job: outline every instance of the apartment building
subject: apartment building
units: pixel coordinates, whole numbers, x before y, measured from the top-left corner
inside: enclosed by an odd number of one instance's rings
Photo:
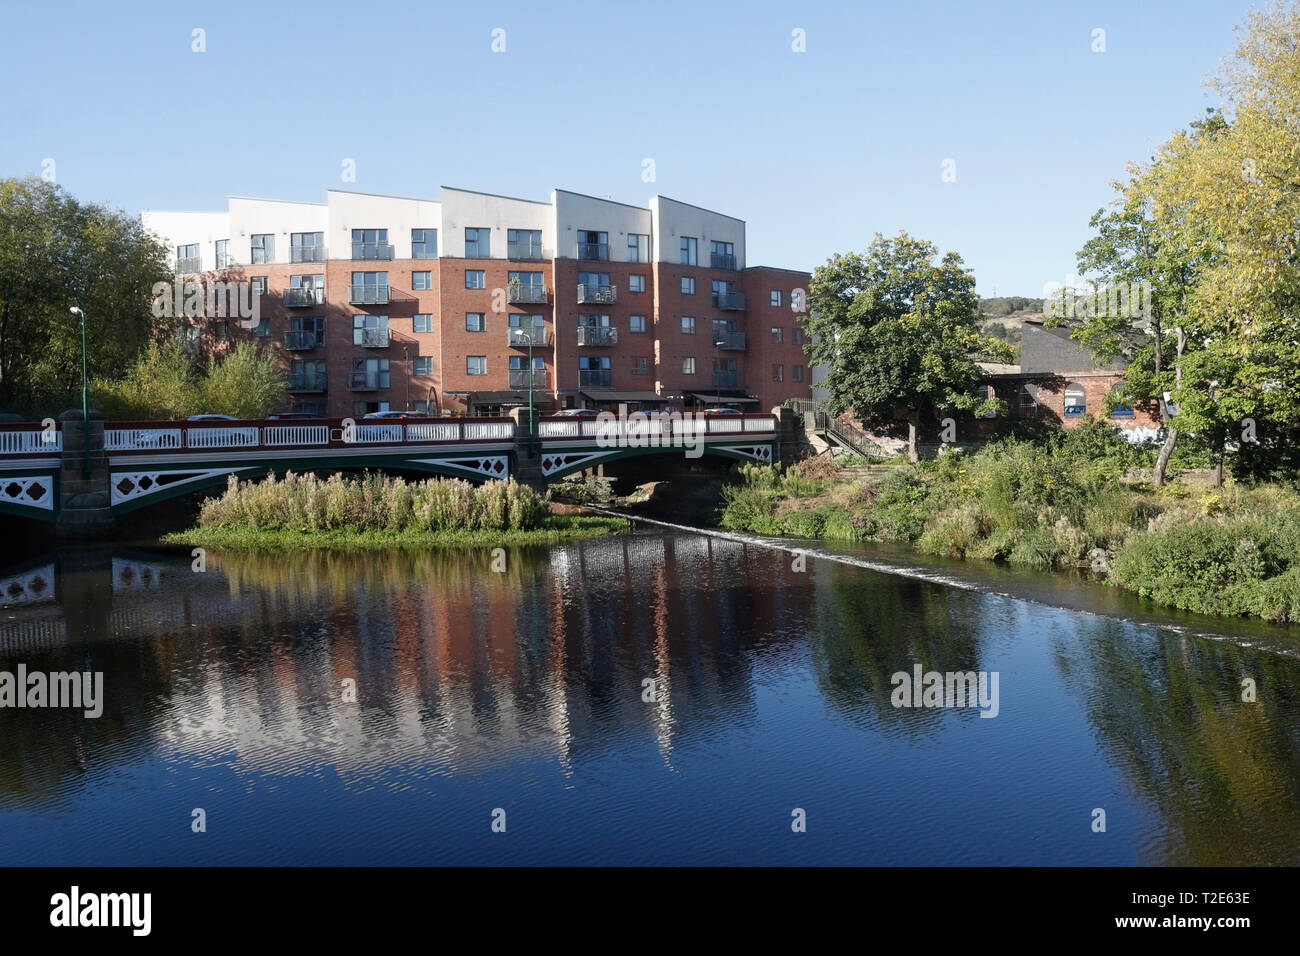
[[[445,187],[436,201],[329,189],[324,204],[231,197],[224,212],[144,211],[141,221],[175,250],[177,276],[189,281],[248,281],[262,297],[258,324],[208,314],[191,320],[184,333],[191,348],[218,352],[246,336],[281,351],[296,411],[340,417],[387,410],[414,410],[440,414],[498,414],[532,400],[543,411],[574,407],[693,408],[720,405],[756,411],[811,394],[811,376],[803,350],[807,272],[747,265],[745,221],[657,195],[644,208],[556,189],[547,203]]]

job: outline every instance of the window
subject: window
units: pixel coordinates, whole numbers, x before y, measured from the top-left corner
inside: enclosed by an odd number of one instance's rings
[[[358,304],[386,304],[389,300],[388,272],[351,272],[350,302]]]
[[[291,262],[296,263],[325,262],[324,232],[314,232],[312,233],[291,233]]]
[[[579,387],[608,387],[612,381],[611,362],[610,356],[580,356],[579,361]]]
[[[177,261],[176,268],[179,273],[194,273],[199,272],[201,268],[199,248],[198,244],[177,245],[176,250]]]
[[[1072,382],[1067,385],[1064,394],[1064,416],[1069,417],[1077,417],[1083,415],[1086,411],[1086,392],[1083,386],[1078,383]]]
[[[432,324],[432,314],[415,314],[413,317],[413,333],[430,333],[433,331]]]
[[[470,289],[486,289],[485,274],[484,270],[465,270],[465,288]]]
[[[303,316],[291,316],[290,321],[289,333],[286,337],[286,345],[292,348],[313,348],[322,346],[324,342],[324,321],[323,317]]]
[[[388,388],[390,384],[389,360],[385,358],[380,359],[370,358],[353,358],[352,363],[352,386],[357,388],[380,389]]]
[[[465,232],[465,258],[490,258],[490,230],[482,227],[466,227]]]
[[[411,259],[430,259],[437,258],[437,229],[412,229],[411,246]]]
[[[415,357],[413,367],[413,375],[417,377],[428,377],[433,375],[433,357]]]
[[[527,357],[523,356],[509,356],[509,371],[521,373],[528,371],[527,364]],[[545,368],[545,361],[543,356],[533,356],[533,371],[544,372]]]
[[[734,242],[711,241],[710,246],[711,259],[710,264],[712,268],[732,270],[736,269],[736,259],[734,253]]]
[[[632,315],[629,319],[629,329],[631,333],[642,333],[646,332],[646,316],[640,315]]]
[[[543,285],[544,276],[542,272],[532,271],[525,272],[521,271],[510,271],[508,274],[508,286],[523,287],[525,286],[536,289],[540,289]]]
[[[649,263],[649,236],[641,234],[628,234],[628,261],[636,263]]]
[[[695,294],[695,279],[692,277],[682,277],[681,282],[681,294],[686,295],[691,295]]]
[[[510,314],[508,317],[508,323],[510,328],[525,328],[530,326],[533,328],[543,328],[545,323],[544,315],[540,314]]]
[[[297,290],[297,295],[286,296],[286,305],[297,305],[323,304],[325,300],[325,275],[290,275],[290,292]]]
[[[772,380],[775,382],[782,382],[784,379],[784,366],[781,364],[773,364],[772,369]]]
[[[804,334],[801,328],[796,327],[792,329],[791,338],[791,345],[802,346],[804,339]]]
[[[531,230],[507,229],[508,258],[533,260],[542,258],[542,235],[540,230]]]
[[[485,332],[485,313],[466,313],[465,327],[467,332]]]
[[[412,273],[412,290],[416,291],[431,290],[431,271],[416,271]]]
[[[430,403],[426,400],[418,400],[414,402],[414,410],[417,412],[428,414],[430,410]]]
[[[219,341],[223,341],[229,338],[229,324],[227,320],[219,319],[213,322],[213,334],[215,339]]]
[[[802,382],[803,380],[804,367],[801,365],[791,365],[791,378],[793,382]]]
[[[274,234],[254,234],[250,236],[251,248],[251,264],[261,264],[273,262],[274,258]]]
[[[587,287],[588,289],[606,287],[610,287],[610,273],[579,272],[577,277],[579,285]]]
[[[1018,395],[1020,412],[1022,416],[1035,414],[1037,406],[1037,401],[1034,386],[1025,384],[1020,387]]]
[[[696,361],[694,357],[684,357],[682,360],[682,373],[685,375],[696,375]]]
[[[264,338],[270,336],[270,324],[268,318],[262,317],[252,331],[254,336]]]
[[[783,340],[783,328],[778,326],[773,326],[770,331],[772,342],[775,344],[781,344]]]
[[[388,260],[392,258],[392,248],[388,242],[388,229],[352,229],[352,259],[357,260]]]
[[[486,356],[476,356],[472,355],[466,357],[466,375],[487,375]]]
[[[583,314],[579,316],[579,324],[584,327],[601,327],[608,328],[611,324],[611,317],[607,314]]]
[[[291,411],[298,414],[310,415],[324,417],[326,410],[325,402],[308,402],[296,401],[292,403]]]
[[[216,259],[216,268],[220,269],[228,267],[231,263],[229,253],[229,240],[217,240],[215,243]]]
[[[390,343],[389,328],[389,317],[385,315],[358,314],[353,315],[354,345],[370,347],[385,347]]]
[[[1115,384],[1112,389],[1112,394],[1116,401],[1109,416],[1113,418],[1135,418],[1134,408],[1130,403],[1125,392],[1124,383],[1120,382]]]
[[[632,358],[632,362],[631,375],[644,376],[649,375],[649,357],[639,356]]]
[[[698,264],[697,245],[697,239],[693,237],[687,237],[683,236],[680,241],[680,263],[684,265],[689,265],[693,266]]]
[[[629,275],[629,292],[634,293],[644,293],[646,289],[645,275]]]
[[[583,230],[577,230],[577,258],[582,259],[591,259],[605,261],[609,260],[608,245],[608,233],[603,231]]]
[[[772,307],[782,307],[782,292],[779,290],[772,290],[770,293],[770,303]]]
[[[253,295],[266,295],[268,288],[268,277],[262,276],[250,278],[251,291]]]
[[[387,401],[353,401],[353,415],[359,418],[369,413],[390,411],[390,403]]]
[[[681,319],[681,332],[684,334],[696,334],[696,321],[694,316],[683,316]]]
[[[326,363],[323,359],[303,360],[295,359],[290,362],[289,387],[290,391],[323,391],[326,383]]]

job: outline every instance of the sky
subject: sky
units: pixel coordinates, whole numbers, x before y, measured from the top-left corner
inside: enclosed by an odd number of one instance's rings
[[[228,194],[322,202],[329,187],[435,199],[442,184],[545,201],[556,187],[643,206],[656,192],[746,220],[749,263],[811,270],[835,253],[864,249],[875,235],[906,231],[962,256],[984,295],[1042,295],[1044,285],[1069,280],[1092,213],[1113,198],[1109,183],[1217,101],[1204,84],[1236,44],[1234,30],[1252,4],[1230,0],[1126,0],[1122,2],[789,2],[423,3],[261,2],[104,4],[90,3],[5,4],[0,31],[0,176],[47,174],[78,198],[124,209],[224,209]],[[342,180],[348,160],[355,164],[355,182]]]

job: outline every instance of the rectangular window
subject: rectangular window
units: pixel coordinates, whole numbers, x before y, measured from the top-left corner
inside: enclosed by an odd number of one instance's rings
[[[608,287],[611,285],[609,273],[578,272],[578,284],[586,287],[589,289],[603,287]]]
[[[354,345],[369,347],[387,347],[390,343],[389,317],[385,315],[353,314]]]
[[[629,320],[630,332],[635,333],[642,333],[646,332],[646,316],[640,315],[632,315]]]
[[[770,330],[771,337],[773,344],[781,344],[783,340],[783,328],[778,326],[773,326]]]
[[[388,241],[388,229],[365,229],[352,229],[352,259],[357,260],[392,260],[392,248]]]
[[[508,259],[538,260],[542,258],[542,234],[540,230],[507,229]]]
[[[772,369],[772,380],[775,382],[782,382],[784,379],[784,366],[781,364],[773,364]]]
[[[433,375],[433,357],[417,357],[414,359],[413,374],[417,377],[428,377]]]
[[[508,323],[510,328],[543,328],[545,323],[544,315],[540,314],[510,314],[508,317]]]
[[[268,277],[262,276],[250,277],[250,287],[253,295],[266,295],[268,290]]]
[[[634,293],[644,293],[646,289],[645,275],[629,275],[629,292]]]
[[[639,234],[628,234],[628,261],[635,263],[649,263],[649,235]]]
[[[381,359],[367,358],[353,358],[352,363],[352,386],[357,387],[363,387],[373,389],[385,389],[390,387],[390,381],[389,360],[385,358]]]
[[[681,319],[681,330],[683,334],[695,334],[696,330],[696,321],[694,316],[683,316]]]
[[[687,295],[691,295],[695,294],[695,279],[692,277],[682,277],[681,282],[681,294]]]
[[[801,365],[791,365],[791,377],[793,382],[802,382],[803,380],[804,367]]]
[[[475,356],[471,355],[466,357],[466,373],[469,375],[486,375],[487,371],[486,356]]]
[[[645,376],[649,374],[649,357],[633,357],[632,362],[631,375]]]
[[[609,257],[607,232],[590,230],[577,230],[577,258],[608,261]]]
[[[737,266],[734,251],[734,243],[714,240],[710,242],[711,267],[718,269],[735,270]]]
[[[184,274],[201,272],[201,265],[199,249],[199,244],[186,244],[176,246],[176,271]]]
[[[696,237],[690,237],[682,236],[680,242],[680,263],[684,265],[689,265],[693,266],[698,264],[697,241]]]
[[[415,314],[413,317],[413,332],[418,333],[430,333],[433,331],[432,324],[432,314]]]
[[[490,230],[482,227],[466,227],[465,232],[465,258],[490,258]]]
[[[309,316],[291,316],[290,321],[289,333],[286,337],[286,344],[292,348],[312,348],[324,346],[324,318]]]
[[[268,318],[262,317],[254,328],[253,331],[254,336],[264,338],[270,336],[270,324]]]
[[[412,291],[425,291],[431,289],[431,271],[417,271],[412,273]]]
[[[324,232],[314,232],[312,233],[291,233],[291,263],[312,263],[325,261]]]
[[[802,329],[795,327],[797,328],[792,329],[791,338],[791,345],[802,346],[804,339],[804,334]]]
[[[229,240],[218,240],[215,242],[216,260],[216,268],[221,269],[230,266],[229,245]]]
[[[414,411],[427,414],[429,413],[429,402],[426,400],[418,400],[414,402]]]
[[[250,236],[251,252],[250,264],[262,264],[274,262],[274,234],[254,234]]]
[[[467,332],[485,332],[485,313],[466,313],[465,327]]]
[[[611,323],[611,317],[607,314],[581,314],[579,317],[579,324],[584,327],[610,327]]]
[[[411,248],[411,259],[430,259],[437,258],[437,229],[412,229]]]
[[[770,304],[774,307],[782,307],[782,292],[779,290],[772,290],[770,293]]]
[[[465,288],[470,289],[482,289],[486,288],[485,277],[485,270],[465,270]]]
[[[684,357],[682,360],[682,373],[686,375],[696,375],[696,361],[694,357]]]
[[[214,338],[220,342],[229,338],[229,322],[223,319],[219,319],[213,322],[213,330]]]

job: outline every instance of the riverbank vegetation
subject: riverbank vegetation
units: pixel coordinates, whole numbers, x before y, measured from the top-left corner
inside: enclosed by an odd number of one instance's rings
[[[313,548],[368,549],[420,546],[501,546],[551,543],[627,530],[628,523],[620,519],[578,515],[552,515],[547,497],[511,480],[475,485],[459,479],[437,478],[413,482],[372,472],[355,478],[336,473],[327,478],[289,473],[279,480],[274,475],[260,481],[242,482],[232,476],[223,495],[204,501],[196,528],[166,536],[166,543],[245,549],[290,549]]]
[[[1134,449],[1103,422],[1093,420],[1074,432],[1062,432],[1034,441],[1013,438],[992,442],[971,455],[947,453],[935,460],[878,469],[846,479],[826,459],[813,459],[792,467],[744,465],[741,482],[724,489],[720,523],[726,530],[854,541],[905,542],[924,553],[959,558],[994,560],[1032,568],[1082,568],[1105,572],[1109,582],[1166,605],[1209,614],[1249,616],[1300,623],[1300,496],[1294,488],[1276,484],[1248,486],[1229,481],[1222,489],[1174,482],[1155,489],[1140,467],[1153,450]]]

